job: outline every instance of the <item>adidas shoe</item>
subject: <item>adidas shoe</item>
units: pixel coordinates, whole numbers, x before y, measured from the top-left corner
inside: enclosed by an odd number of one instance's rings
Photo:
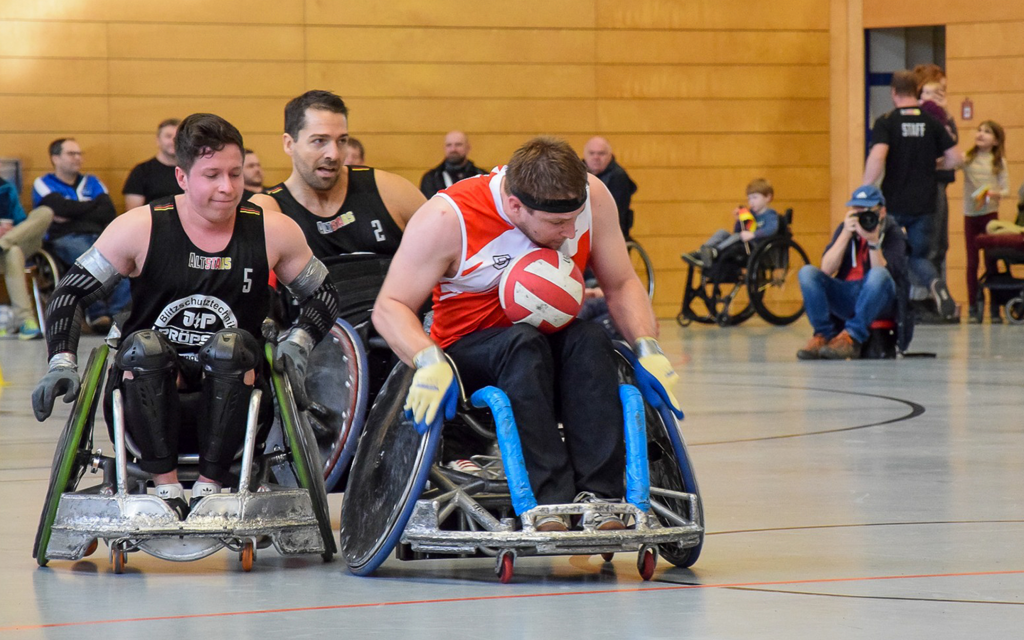
[[[190,509],[184,498],[184,491],[183,487],[180,483],[159,485],[156,488],[156,495],[167,503],[171,509],[178,516],[179,520],[184,520],[188,516]]]
[[[601,531],[619,530],[627,528],[622,519],[617,516],[592,512],[585,512],[580,523],[581,528],[591,528]],[[582,504],[614,503],[615,501],[598,498],[591,492],[584,492],[578,494],[573,503]]]

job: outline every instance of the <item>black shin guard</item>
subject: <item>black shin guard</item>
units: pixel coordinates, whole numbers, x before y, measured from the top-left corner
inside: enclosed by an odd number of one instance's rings
[[[200,448],[200,474],[224,484],[230,479],[230,466],[236,453],[244,441],[249,401],[253,386],[244,383],[246,371],[259,370],[261,346],[250,333],[239,329],[227,329],[218,332],[208,340],[199,352],[199,362],[203,371],[202,389],[204,414],[198,428],[198,437]]]
[[[177,467],[180,419],[180,405],[177,387],[177,356],[173,347],[162,334],[153,330],[141,330],[133,333],[123,340],[114,360],[117,379],[115,383],[122,391],[126,429],[141,454],[140,468],[151,473],[166,473]],[[131,378],[125,378],[124,373],[131,373]]]

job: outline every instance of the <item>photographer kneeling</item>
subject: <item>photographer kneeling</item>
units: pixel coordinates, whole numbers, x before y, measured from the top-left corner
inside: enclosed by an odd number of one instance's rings
[[[879,189],[873,186],[858,187],[846,205],[852,208],[836,231],[822,258],[821,269],[807,264],[800,270],[799,279],[808,318],[814,330],[814,335],[806,347],[797,352],[798,359],[848,359],[860,357],[863,343],[869,338],[871,323],[880,318],[891,318],[897,322],[898,346],[902,352],[909,343],[912,324],[908,317],[909,272],[908,267],[908,246],[905,234],[894,220],[886,216],[885,201]]]

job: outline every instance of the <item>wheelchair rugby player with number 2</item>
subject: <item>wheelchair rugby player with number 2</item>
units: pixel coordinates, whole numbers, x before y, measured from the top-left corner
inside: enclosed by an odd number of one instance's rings
[[[679,446],[663,445],[675,476],[680,475],[676,459],[686,457],[675,419],[683,417],[673,391],[679,378],[656,341],[657,327],[651,304],[630,263],[612,197],[603,183],[588,174],[571,147],[562,140],[540,137],[517,149],[507,167],[457,183],[428,201],[411,220],[376,303],[372,322],[401,360],[367,419],[351,473],[342,510],[341,551],[353,573],[371,574],[399,542],[417,551],[496,556],[499,578],[509,580],[515,556],[639,551],[638,567],[646,580],[652,575],[659,547],[677,552],[672,561],[686,567],[695,562],[703,536],[703,517],[692,473],[657,498],[647,465],[648,436],[665,443],[670,430]],[[649,404],[672,420],[667,432],[644,436],[643,400],[632,386],[637,404],[619,399],[624,359],[597,323],[569,322],[558,330],[527,312],[525,320],[514,324],[500,301],[498,283],[520,256],[540,249],[578,269],[590,264],[602,284],[612,318],[634,349],[624,348],[634,367],[625,366]],[[431,466],[442,425],[468,408],[467,393],[475,406],[491,408],[511,505],[518,519],[489,515],[485,496],[477,502],[470,496],[497,491],[497,485]],[[457,500],[470,531],[436,530],[451,515]],[[415,312],[433,291],[434,321],[426,335]],[[682,514],[658,512],[661,522],[648,511],[670,499],[687,505]],[[437,500],[419,499],[429,474]],[[504,401],[487,400],[489,390],[498,390]],[[459,488],[449,480],[456,476],[470,483]],[[635,425],[634,447],[627,422]],[[543,264],[533,274],[545,277]],[[419,480],[400,478],[406,471]]]
[[[183,121],[176,137],[177,179],[185,194],[131,210],[113,222],[61,280],[48,308],[49,370],[33,393],[33,409],[40,422],[49,416],[58,395],[76,403],[58,449],[34,554],[42,566],[51,558],[77,559],[92,551],[100,537],[109,544],[114,572],[121,573],[129,551],[142,550],[166,560],[200,559],[226,546],[239,552],[245,569],[250,570],[256,546],[274,544],[281,553],[320,553],[328,560],[335,549],[317,453],[289,389],[302,384],[311,349],[330,330],[338,311],[337,292],[323,264],[313,256],[298,226],[283,214],[242,203],[243,140],[237,129],[217,115],[196,113]],[[94,405],[106,371],[106,344],[96,351],[80,382],[76,358],[82,308],[129,276],[134,306],[123,326],[104,397],[114,443],[115,461],[91,451]],[[267,482],[267,470],[274,462],[253,459],[274,413],[270,379],[290,438],[290,450],[277,456],[293,465],[300,489],[286,490]],[[298,318],[275,345],[265,345],[261,329],[269,307],[266,285],[271,270],[303,304]],[[104,482],[95,488],[74,491],[88,464],[104,470]],[[182,479],[194,479],[191,503],[185,501]],[[224,486],[236,489],[233,494],[221,494]],[[145,491],[150,482],[156,495]]]

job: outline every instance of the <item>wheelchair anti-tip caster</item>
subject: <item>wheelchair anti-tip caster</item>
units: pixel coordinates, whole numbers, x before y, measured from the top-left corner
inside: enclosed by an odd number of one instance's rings
[[[657,562],[658,555],[656,547],[644,545],[640,550],[638,554],[637,565],[638,571],[641,577],[645,581],[649,581],[653,577]]]
[[[600,554],[604,562],[611,562],[613,559],[615,554],[610,552],[608,552]]]
[[[128,554],[124,544],[120,542],[113,542],[110,547],[110,560],[112,569],[115,574],[123,574],[125,566],[127,563],[127,556]]]
[[[255,558],[255,547],[252,541],[246,541],[243,545],[239,553],[239,559],[240,559],[243,571],[248,573],[252,570]]]
[[[503,550],[498,554],[497,558],[495,571],[498,576],[499,580],[502,584],[506,584],[510,582],[513,576],[514,572],[515,552],[511,550]]]

